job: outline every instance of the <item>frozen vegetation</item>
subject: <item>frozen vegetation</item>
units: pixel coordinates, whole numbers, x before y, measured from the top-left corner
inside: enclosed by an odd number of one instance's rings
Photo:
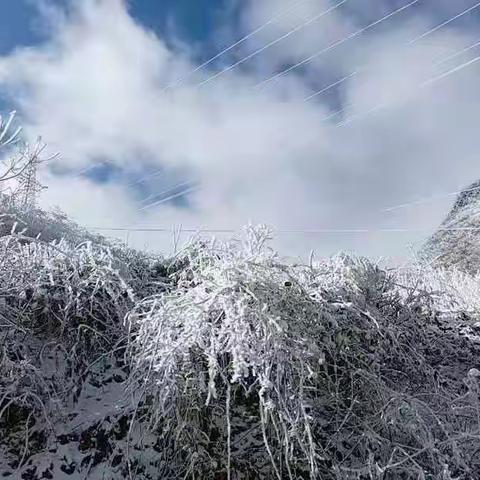
[[[480,477],[479,336],[479,277],[456,269],[415,265],[408,269],[385,271],[366,259],[340,256],[311,265],[285,265],[268,246],[269,233],[264,227],[247,228],[243,239],[226,243],[193,241],[173,258],[152,257],[88,234],[59,214],[15,211],[11,204],[4,216],[0,248],[0,475],[8,478],[185,479],[471,479]]]
[[[18,205],[14,192],[1,196],[0,237],[0,477],[30,479],[146,479],[225,480],[256,479],[395,480],[467,480],[480,478],[480,318],[480,279],[475,255],[446,247],[446,242],[460,243],[453,236],[430,242],[411,267],[386,270],[366,259],[342,255],[307,265],[286,264],[269,248],[269,229],[249,226],[241,238],[227,242],[193,240],[174,257],[164,258],[133,250],[85,231],[58,212],[50,213]],[[476,244],[469,232],[468,243]]]

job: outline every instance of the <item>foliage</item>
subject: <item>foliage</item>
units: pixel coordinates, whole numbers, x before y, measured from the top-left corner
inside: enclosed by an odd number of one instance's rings
[[[152,427],[163,433],[166,449],[175,437],[173,470],[163,472],[164,476],[199,474],[203,479],[222,472],[231,478],[443,478],[469,478],[480,473],[480,462],[473,457],[480,444],[475,378],[468,373],[478,356],[478,346],[467,347],[467,343],[448,323],[435,323],[435,305],[425,299],[425,291],[410,286],[409,296],[402,295],[397,279],[366,260],[340,256],[314,267],[293,267],[281,263],[265,246],[266,233],[249,229],[245,245],[194,245],[185,253],[187,265],[179,276],[176,290],[143,300],[128,316],[135,332],[132,348],[133,368],[131,380],[149,400]]]
[[[7,225],[0,237],[0,465],[2,474],[21,474],[26,478],[56,478],[69,472],[83,478],[290,479],[399,479],[464,480],[480,477],[479,370],[480,339],[475,336],[479,278],[453,270],[412,267],[407,270],[386,271],[366,259],[340,255],[313,265],[293,265],[283,262],[268,246],[270,234],[265,227],[247,228],[244,239],[224,243],[194,241],[172,259],[152,257],[87,233],[59,214],[9,211],[21,221]]]

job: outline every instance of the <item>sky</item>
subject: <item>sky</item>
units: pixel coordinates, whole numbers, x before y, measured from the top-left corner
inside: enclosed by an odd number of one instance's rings
[[[411,255],[441,222],[454,200],[453,193],[479,179],[477,120],[480,106],[480,45],[480,4],[473,0],[142,0],[19,0],[1,5],[0,24],[0,111],[5,114],[15,109],[27,141],[43,138],[49,152],[60,152],[59,158],[44,165],[38,175],[47,187],[39,201],[46,208],[58,206],[83,226],[126,229],[105,232],[138,247],[167,252],[172,249],[173,228],[239,231],[245,224],[265,223],[275,231],[275,246],[281,253],[305,258],[312,250],[326,256],[344,250],[375,257],[404,258]],[[154,228],[167,232],[137,231]]]

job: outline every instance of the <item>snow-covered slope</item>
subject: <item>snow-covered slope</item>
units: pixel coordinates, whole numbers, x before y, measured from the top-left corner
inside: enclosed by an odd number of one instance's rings
[[[480,180],[465,189],[458,197],[453,207],[438,230],[425,245],[422,254],[432,264],[455,268],[474,274],[480,271]]]

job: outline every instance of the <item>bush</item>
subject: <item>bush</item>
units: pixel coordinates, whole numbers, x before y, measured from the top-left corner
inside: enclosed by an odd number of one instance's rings
[[[436,312],[430,303],[419,309],[417,304],[423,293],[411,290],[409,296],[402,295],[396,279],[364,259],[339,257],[315,267],[294,267],[283,264],[265,248],[266,232],[250,229],[245,245],[194,244],[185,254],[185,267],[178,279],[178,288],[165,295],[156,295],[141,302],[128,317],[135,333],[131,352],[133,363],[132,384],[148,400],[152,428],[161,433],[163,449],[172,451],[174,461],[163,475],[199,475],[205,479],[224,474],[234,478],[318,478],[326,479],[373,478],[469,478],[480,474],[480,461],[474,456],[480,446],[479,423],[474,413],[478,405],[476,377],[470,366],[478,357],[478,347],[467,352],[466,339],[433,320]]]
[[[90,478],[133,478],[272,479],[322,478],[328,480],[398,479],[465,480],[480,477],[479,369],[480,341],[477,323],[479,278],[459,271],[419,267],[388,272],[366,259],[340,255],[310,266],[285,264],[268,246],[269,232],[264,227],[248,228],[244,240],[223,243],[195,241],[172,259],[157,258],[84,234],[66,219],[44,228],[50,214],[43,213],[32,223],[44,232],[51,228],[51,241],[15,232],[0,236],[0,463],[7,465],[0,473],[35,478],[59,477],[69,471]]]

